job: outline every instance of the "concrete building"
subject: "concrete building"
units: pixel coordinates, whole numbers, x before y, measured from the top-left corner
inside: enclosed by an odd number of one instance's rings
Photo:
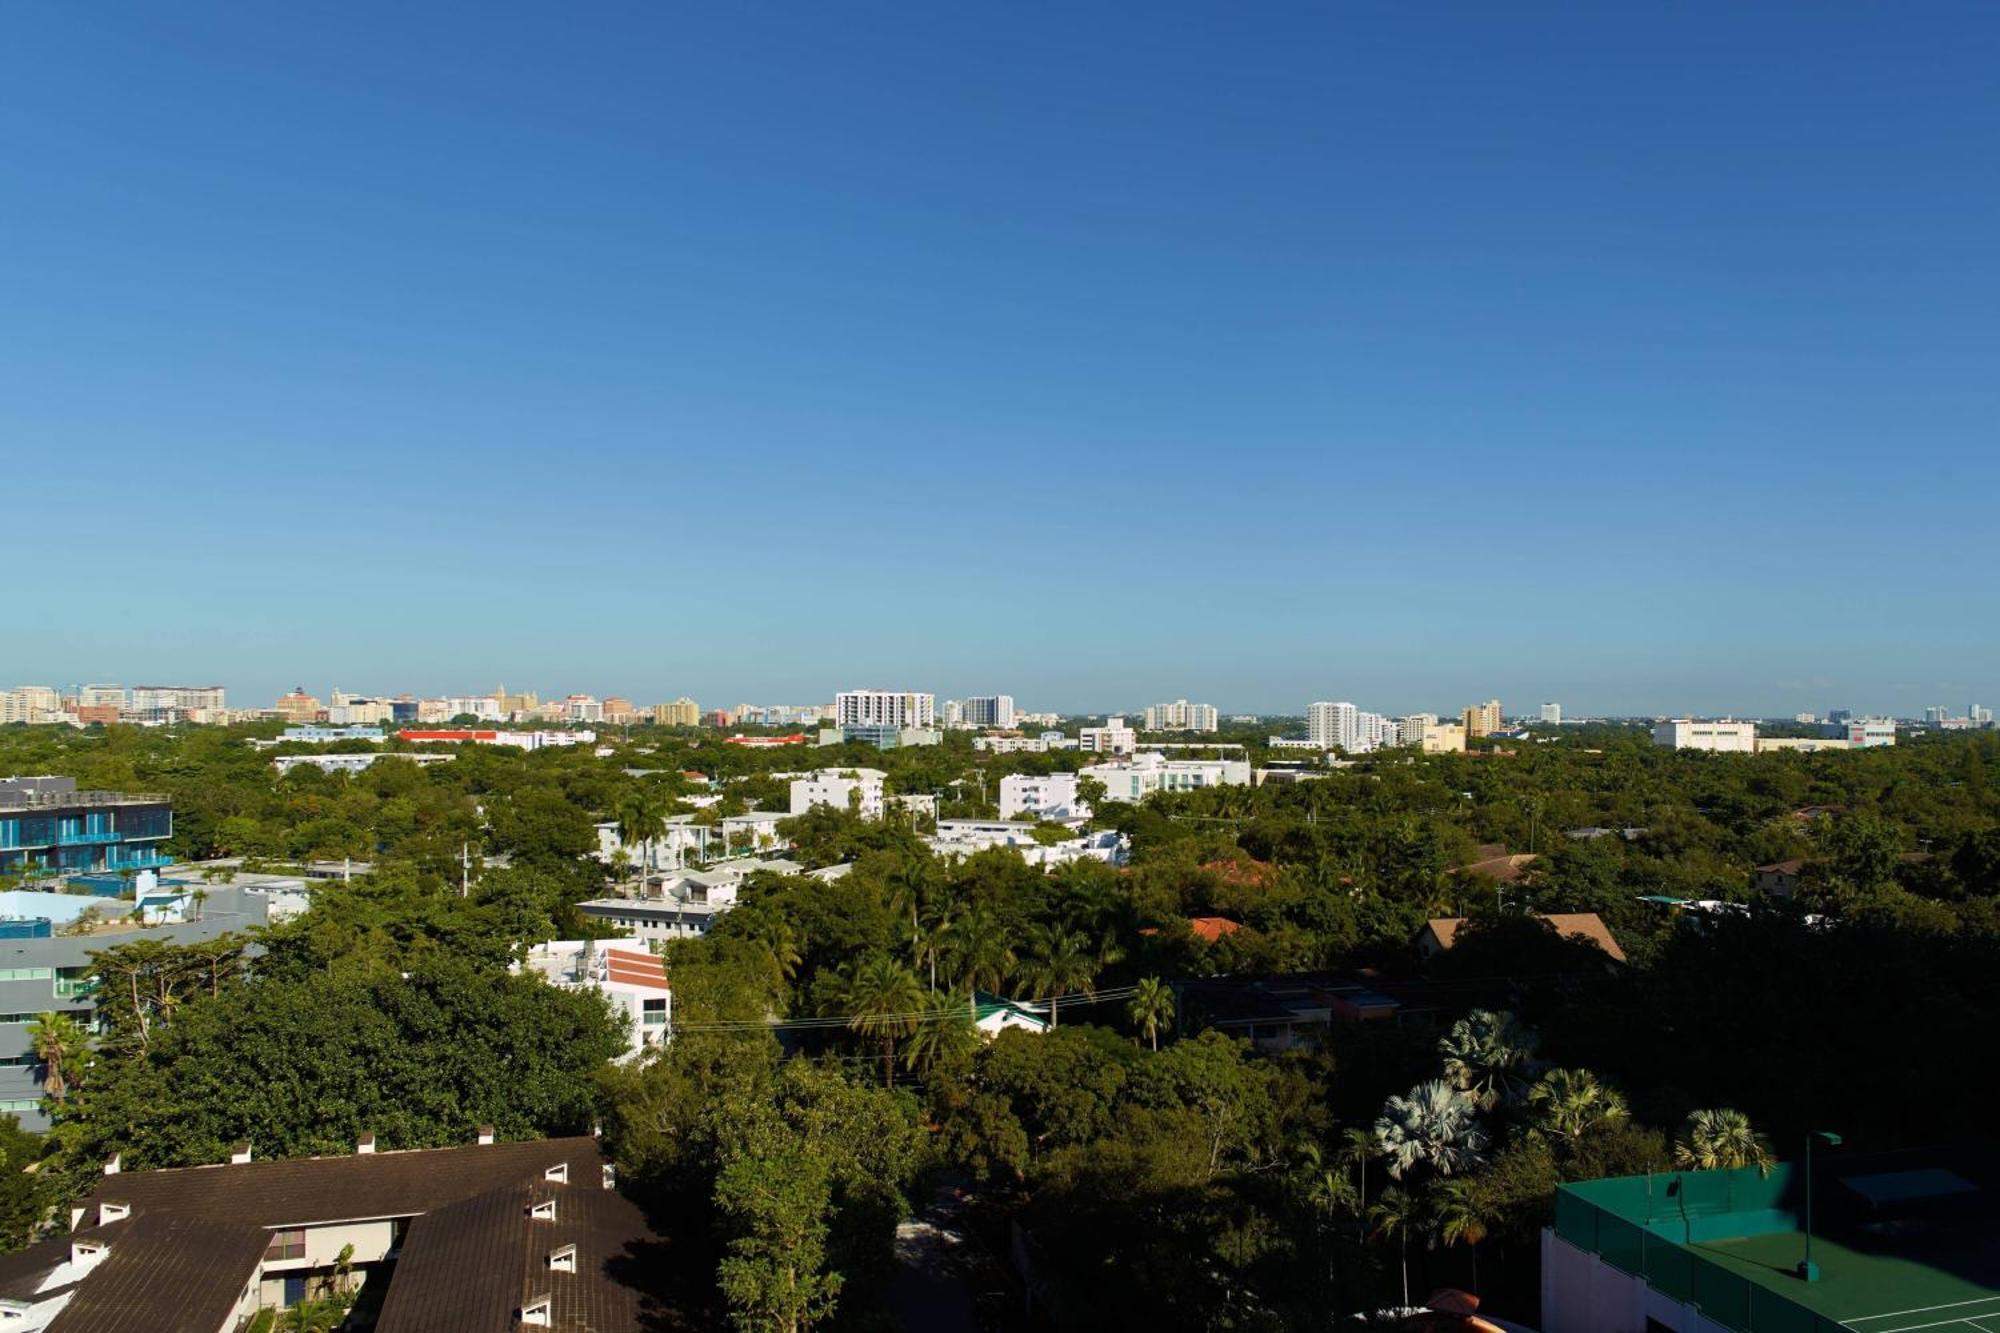
[[[745,858],[694,871],[684,871],[658,878],[645,897],[611,897],[584,901],[577,906],[581,914],[611,926],[636,939],[652,942],[706,935],[718,916],[734,907],[740,887],[752,875],[764,872],[783,875],[799,874],[804,866],[788,860]]]
[[[379,725],[294,725],[286,728],[277,738],[278,742],[291,742],[317,744],[350,741],[362,741],[378,743],[386,739],[386,732]]]
[[[641,1055],[649,1047],[666,1044],[671,1039],[671,990],[662,958],[648,950],[617,946],[615,942],[591,940],[566,940],[533,944],[510,970],[540,976],[546,983],[570,990],[590,990],[604,995],[627,1031],[627,1059]]]
[[[531,750],[595,743],[597,738],[595,731],[506,731],[482,729],[405,729],[397,732],[399,739],[415,744],[453,744],[472,743],[498,745]]]
[[[1461,721],[1468,736],[1482,738],[1503,728],[1504,724],[1501,703],[1497,698],[1462,709]]]
[[[1044,775],[1014,774],[1003,777],[999,785],[998,804],[1000,819],[1005,821],[1024,816],[1061,821],[1090,818],[1089,806],[1079,799],[1077,790],[1078,774],[1061,773]]]
[[[1108,801],[1136,802],[1158,792],[1181,792],[1226,785],[1250,785],[1251,769],[1247,760],[1194,759],[1168,760],[1158,753],[1140,753],[1125,762],[1092,766],[1079,771],[1078,777],[1090,777],[1104,784]]]
[[[1559,702],[1544,702],[1540,708],[1540,721],[1547,725],[1560,725],[1562,721],[1562,708]]]
[[[130,689],[129,708],[136,712],[214,713],[226,711],[226,691],[222,685],[187,686],[181,685],[135,685]]]
[[[123,872],[167,865],[173,860],[160,849],[173,832],[172,802],[162,795],[79,790],[74,778],[47,776],[0,779],[0,873],[31,876],[54,876],[85,872]]]
[[[0,692],[0,724],[15,723],[44,724],[62,720],[63,707],[60,693],[52,687],[24,685]]]
[[[1149,732],[1166,731],[1212,732],[1218,729],[1218,712],[1212,705],[1192,704],[1183,698],[1172,702],[1149,706],[1144,713],[1144,729]]]
[[[839,692],[835,697],[833,722],[840,728],[928,729],[935,726],[937,720],[934,694],[865,689]]]
[[[1968,716],[1969,720],[1974,727],[1989,727],[1993,725],[1994,718],[1993,709],[1977,704],[1969,705]]]
[[[1129,854],[1130,840],[1113,830],[1084,833],[1079,826],[1075,836],[1048,844],[1035,838],[1036,825],[1005,820],[941,820],[926,843],[937,856],[966,857],[997,848],[1010,850],[1030,865],[1048,869],[1080,860],[1097,860],[1115,866],[1123,865]]]
[[[1126,724],[1122,716],[1108,717],[1104,726],[1081,728],[1079,734],[1079,748],[1090,752],[1120,755],[1129,755],[1135,752],[1137,743],[1137,732]]]
[[[276,756],[271,761],[281,777],[300,767],[310,767],[329,773],[357,773],[365,771],[381,761],[411,763],[421,767],[450,762],[454,756],[434,753],[394,753],[377,751],[373,752]]]
[[[1881,746],[1893,746],[1896,742],[1896,728],[1894,719],[1875,717],[1850,720],[1839,727],[1839,733],[1845,736],[1851,748],[1869,748]]]
[[[790,786],[790,814],[802,815],[815,806],[829,806],[838,810],[853,810],[868,819],[880,819],[885,811],[884,786],[886,775],[883,771],[870,768],[824,769],[793,779]]]
[[[173,884],[148,888],[153,917],[173,924],[143,925],[140,889],[125,897],[19,892],[0,894],[0,1113],[16,1114],[24,1127],[42,1133],[49,1124],[43,1105],[42,1066],[35,1060],[28,1027],[41,1012],[65,1012],[87,1026],[93,1023],[98,982],[87,977],[93,951],[143,940],[186,944],[268,924],[270,895],[255,886]],[[184,901],[197,886],[207,895],[196,907]],[[80,933],[76,924],[89,916],[103,922]]]
[[[668,703],[655,704],[652,709],[652,718],[654,723],[661,726],[692,727],[699,725],[700,714],[697,702],[685,696]]]
[[[961,702],[960,713],[963,726],[1008,730],[1015,726],[1015,702],[1012,696],[998,695],[967,698]]]
[[[1351,702],[1314,702],[1307,709],[1308,739],[1318,749],[1338,749],[1351,753],[1365,753],[1385,745],[1398,744],[1402,726],[1394,720],[1360,709]]]
[[[1683,718],[1665,721],[1656,725],[1653,734],[1654,744],[1671,748],[1733,753],[1754,753],[1757,747],[1757,727],[1755,722],[1728,720],[1703,720]]]

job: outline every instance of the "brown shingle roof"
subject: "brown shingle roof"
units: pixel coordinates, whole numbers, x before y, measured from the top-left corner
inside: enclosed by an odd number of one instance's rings
[[[277,1160],[124,1173],[103,1177],[87,1203],[93,1215],[99,1202],[130,1203],[135,1213],[159,1211],[266,1227],[311,1225],[351,1219],[414,1216],[518,1180],[537,1178],[549,1167],[567,1161],[573,1178],[599,1176],[603,1162],[600,1144],[590,1136],[320,1158]]]
[[[512,1328],[517,1312],[538,1297],[549,1297],[553,1329],[610,1333],[656,1326],[666,1311],[658,1292],[665,1266],[657,1252],[662,1246],[635,1205],[596,1180],[573,1177],[569,1183],[535,1182],[500,1188],[428,1214],[411,1224],[375,1333],[481,1333]],[[575,1271],[553,1269],[550,1257],[567,1245],[576,1247]],[[553,1199],[553,1220],[533,1219],[530,1206]]]
[[[1612,934],[1596,913],[1536,913],[1536,918],[1552,926],[1565,939],[1582,938],[1619,962],[1625,961],[1625,955]],[[1463,917],[1431,918],[1427,926],[1443,950],[1453,947],[1458,933],[1467,920]]]
[[[162,1213],[128,1219],[114,1235],[109,1227],[94,1230],[111,1241],[104,1259],[77,1285],[68,1303],[48,1325],[49,1333],[129,1333],[133,1330],[215,1330],[224,1326],[269,1245],[269,1235],[258,1227]]]

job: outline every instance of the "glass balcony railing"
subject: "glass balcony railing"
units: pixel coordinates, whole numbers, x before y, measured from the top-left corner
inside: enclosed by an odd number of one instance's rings
[[[85,997],[95,992],[101,984],[97,978],[83,978],[65,979],[57,978],[54,983],[54,993],[57,998],[70,999]]]
[[[106,868],[113,870],[142,869],[164,867],[174,863],[174,858],[151,850],[145,849],[114,852],[107,858]]]
[[[112,831],[95,832],[75,831],[67,831],[58,833],[57,845],[68,846],[106,844],[118,842],[123,835]]]

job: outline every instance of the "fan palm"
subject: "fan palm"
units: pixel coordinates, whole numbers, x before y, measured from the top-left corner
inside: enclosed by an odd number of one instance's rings
[[[885,1084],[893,1089],[895,1041],[918,1030],[926,994],[915,974],[886,955],[872,954],[857,964],[837,991],[837,999],[848,1019],[848,1026],[861,1035],[881,1041]]]
[[[1174,1020],[1175,998],[1172,988],[1157,978],[1147,977],[1139,980],[1127,1009],[1128,1015],[1135,1026],[1144,1033],[1154,1051],[1158,1050],[1158,1036],[1161,1030],[1172,1028]]]
[[[1729,1108],[1698,1109],[1688,1117],[1674,1146],[1675,1164],[1686,1169],[1704,1170],[1731,1169],[1753,1165],[1767,1171],[1775,1160],[1767,1139],[1756,1131],[1745,1113]]]
[[[1413,1170],[1427,1170],[1438,1175],[1451,1175],[1477,1166],[1489,1140],[1477,1117],[1478,1103],[1473,1095],[1440,1079],[1416,1085],[1407,1095],[1389,1097],[1373,1131],[1391,1176],[1400,1180]]]
[[[977,1042],[977,1031],[970,1014],[949,1003],[946,997],[932,991],[926,1012],[904,1046],[903,1062],[906,1069],[927,1071],[942,1058],[973,1048]]]
[[[1623,1096],[1587,1070],[1558,1068],[1547,1071],[1527,1094],[1531,1122],[1536,1129],[1572,1148],[1593,1130],[1623,1121],[1628,1116],[1628,1107]]]
[[[1474,1094],[1482,1110],[1489,1110],[1503,1101],[1516,1102],[1525,1090],[1525,1075],[1537,1042],[1536,1034],[1509,1012],[1475,1009],[1453,1024],[1438,1046],[1446,1074],[1458,1087]]]

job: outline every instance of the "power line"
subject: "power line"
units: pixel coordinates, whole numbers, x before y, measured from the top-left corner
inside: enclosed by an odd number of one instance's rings
[[[672,1025],[675,1032],[720,1032],[774,1030],[795,1031],[851,1028],[857,1020],[880,1022],[914,1021],[920,1023],[967,1012],[967,1005],[955,1003],[941,1007],[885,1014],[853,1014],[825,1015],[793,1019],[744,1020]],[[1137,986],[1124,986],[1087,993],[1079,992],[1049,999],[1006,1002],[1028,1010],[1085,1007],[1129,998],[1136,993]]]

